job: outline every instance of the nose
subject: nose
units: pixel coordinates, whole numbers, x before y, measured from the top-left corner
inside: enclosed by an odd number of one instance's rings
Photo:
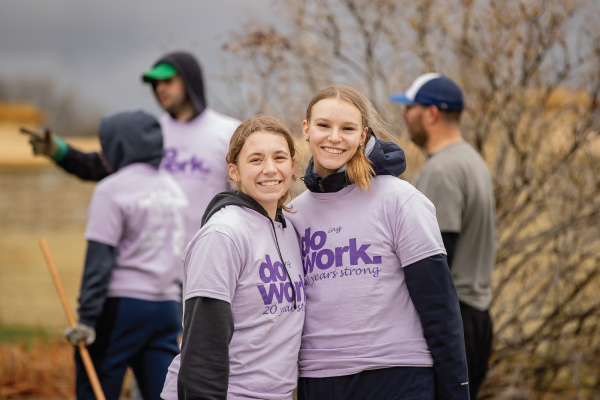
[[[339,128],[334,127],[331,131],[329,137],[328,135],[328,140],[332,143],[338,143],[342,140],[340,135]]]
[[[265,161],[264,165],[263,172],[265,175],[274,174],[276,171],[275,164],[273,160],[269,158]]]
[[[166,86],[165,81],[161,80],[157,80],[154,87],[155,92],[157,92],[157,93],[162,90]]]

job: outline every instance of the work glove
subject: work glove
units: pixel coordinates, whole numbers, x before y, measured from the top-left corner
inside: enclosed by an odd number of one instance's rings
[[[42,133],[36,135],[31,133],[29,136],[29,143],[31,144],[33,153],[36,155],[45,155],[54,159],[58,154],[61,148],[62,147],[67,146],[63,139],[54,134],[50,129],[46,128]]]
[[[90,326],[83,324],[79,323],[76,325],[67,327],[63,333],[66,338],[72,345],[77,346],[80,340],[84,340],[85,345],[88,346],[95,342],[96,336],[96,332],[94,328]]]

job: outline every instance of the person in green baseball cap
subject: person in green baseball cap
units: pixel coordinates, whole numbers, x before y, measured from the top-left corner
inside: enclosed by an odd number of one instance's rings
[[[241,121],[222,114],[208,107],[204,91],[204,85],[201,67],[197,60],[192,54],[182,51],[177,51],[164,54],[150,68],[141,74],[141,82],[150,85],[155,96],[160,105],[166,112],[159,119],[163,131],[165,156],[160,168],[172,174],[194,206],[187,216],[188,228],[185,239],[190,240],[200,226],[204,210],[214,195],[230,188],[226,180],[227,168],[225,161],[229,139]],[[30,141],[34,155],[47,155],[66,171],[84,180],[99,181],[112,172],[100,152],[84,153],[74,148],[54,133],[49,133],[44,135],[31,136]]]
[[[142,81],[152,85],[156,97],[162,108],[170,114],[172,118],[182,122],[190,120],[204,110],[206,104],[200,67],[195,59],[187,53],[178,52],[169,54],[157,61],[151,69],[143,73]]]

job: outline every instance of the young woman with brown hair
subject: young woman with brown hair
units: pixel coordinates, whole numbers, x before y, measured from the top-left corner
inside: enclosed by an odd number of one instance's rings
[[[223,192],[214,197],[204,214],[202,226],[184,252],[184,323],[181,353],[171,364],[161,396],[165,399],[253,399],[290,400],[297,381],[297,359],[304,316],[304,299],[301,260],[296,231],[283,217],[282,208],[294,176],[295,153],[293,139],[288,129],[276,119],[264,115],[245,120],[233,134],[226,158],[231,181],[236,184],[238,191]]]

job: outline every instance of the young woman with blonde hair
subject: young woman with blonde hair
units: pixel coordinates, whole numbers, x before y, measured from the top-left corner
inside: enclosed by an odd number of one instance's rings
[[[309,144],[312,157],[303,180],[309,190],[294,199],[291,204],[296,213],[287,215],[301,236],[306,302],[306,317],[299,356],[298,400],[403,399],[469,399],[468,384],[462,327],[457,296],[446,260],[444,248],[432,203],[408,183],[397,178],[405,169],[405,155],[397,145],[378,140],[374,134],[385,135],[385,126],[369,101],[359,92],[347,86],[331,86],[317,93],[308,105],[302,133]]]

